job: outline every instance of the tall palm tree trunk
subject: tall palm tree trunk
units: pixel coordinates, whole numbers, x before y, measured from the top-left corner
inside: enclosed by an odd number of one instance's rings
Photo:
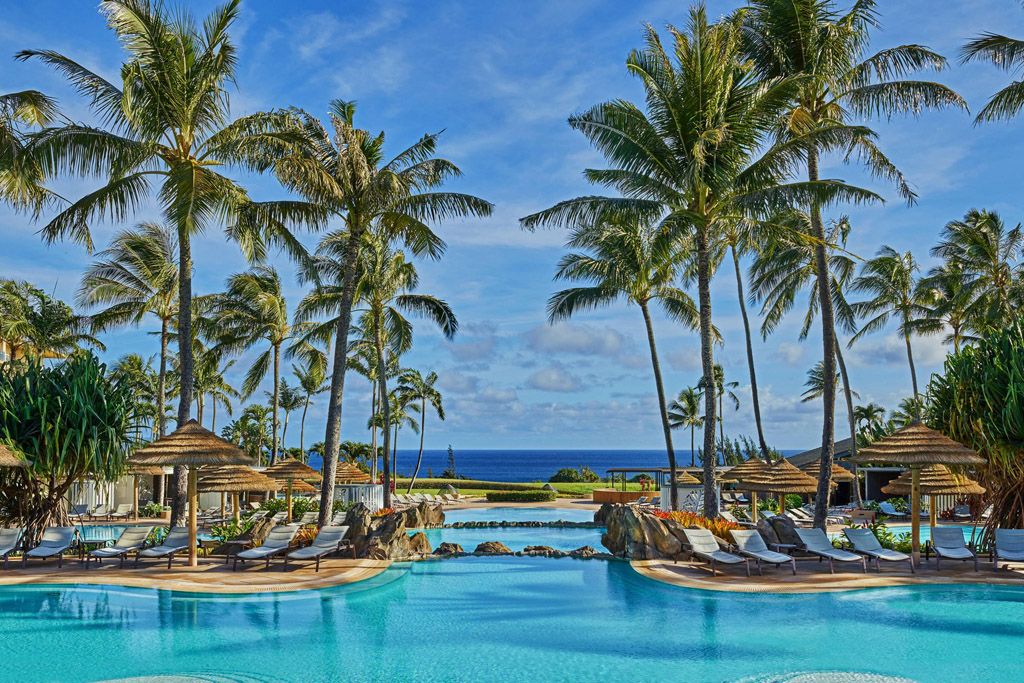
[[[168,335],[169,320],[164,317],[161,321],[161,334],[160,361],[158,378],[157,399],[157,434],[158,438],[166,435],[166,421],[165,408]]]
[[[671,436],[671,428],[668,418],[667,407],[659,361],[658,359],[653,328],[647,302],[641,302],[640,306],[644,319],[649,345],[659,404],[659,410],[661,418],[670,470],[670,498],[672,510],[678,510],[678,496],[676,484],[677,476],[677,466]]]
[[[695,467],[695,426],[691,424],[691,467]]]
[[[812,230],[815,238],[814,251],[822,329],[824,382],[823,389],[823,422],[820,466],[815,505],[814,526],[825,530],[830,491],[834,452],[834,426],[836,359],[835,351],[836,345],[833,304],[831,294],[831,286],[826,253],[825,234],[820,209],[817,203],[812,203],[810,214]],[[808,151],[808,179],[812,182],[818,181],[818,154],[816,148]]]
[[[399,424],[397,421],[394,426],[394,433],[392,447],[392,468],[394,472],[395,477],[398,478],[397,465],[397,444],[399,429]]]
[[[391,416],[387,390],[386,374],[385,369],[383,343],[381,332],[381,316],[379,311],[374,312],[374,337],[378,363],[380,407],[383,418],[383,426],[382,430],[383,442],[382,448],[384,455],[383,463],[384,495],[384,508],[391,508],[391,486],[390,420]]]
[[[379,405],[378,388],[376,380],[373,380],[372,385],[371,418],[370,422],[372,434],[371,439],[371,478],[375,483],[377,479],[378,463],[377,433],[378,431],[375,421]]]
[[[909,364],[911,374],[913,393],[915,404],[915,417],[920,420],[920,406],[916,405],[918,401],[919,395],[916,371],[912,350],[910,334],[906,332],[905,336],[905,340]]]
[[[300,423],[300,457],[304,463],[308,460],[304,446],[304,425],[310,401],[309,395],[307,394],[304,404],[302,416]]]
[[[186,225],[179,228],[179,294],[178,317],[178,335],[180,380],[177,424],[179,428],[189,421],[193,397],[193,376],[194,368],[192,342],[191,300],[192,296],[190,238]],[[172,500],[170,526],[184,526],[187,497],[187,469],[180,465],[174,467],[172,479],[171,492]]]
[[[715,445],[716,404],[713,360],[712,317],[710,293],[711,266],[710,262],[708,224],[697,226],[696,241],[698,268],[698,285],[702,371],[704,380],[705,420],[703,452],[703,487],[704,495],[703,510],[704,516],[710,519],[717,519],[719,512],[719,504],[717,492],[716,471],[717,459]]]
[[[342,414],[342,404],[348,348],[348,335],[351,322],[351,314],[356,282],[356,264],[358,256],[360,232],[353,230],[350,234],[346,252],[344,280],[338,321],[335,332],[335,348],[330,389],[323,461],[321,495],[319,510],[318,526],[322,527],[328,524],[332,515],[334,487],[340,448],[340,437]]]
[[[273,379],[274,383],[272,421],[272,444],[270,465],[275,464],[278,458],[279,448],[278,436],[280,423],[279,424],[280,381],[279,377],[280,369],[280,344],[275,344],[273,350]]]
[[[753,411],[759,444],[763,461],[767,464],[770,460],[767,444],[764,438],[760,410],[756,375],[749,320],[745,304],[745,299],[743,283],[739,260],[735,246],[730,246],[736,275],[738,299],[744,328],[748,365],[751,384],[751,392]]]
[[[857,449],[856,436],[856,428],[852,395],[852,391],[849,380],[844,359],[841,352],[841,346],[837,341],[835,350],[843,384],[850,431],[851,442],[852,472],[854,476],[853,485],[853,494],[854,502],[859,508],[862,504],[856,460]]]
[[[217,400],[215,396],[214,396],[212,404],[212,412],[211,431],[216,432],[216,410]]]
[[[287,452],[286,441],[287,429],[289,421],[289,412],[285,411],[284,419],[283,424],[281,442],[281,452]]]
[[[426,397],[422,397],[421,410],[420,434],[421,438],[418,456],[416,464],[407,492],[411,494],[417,477],[420,470],[424,448],[425,430],[426,406]]]

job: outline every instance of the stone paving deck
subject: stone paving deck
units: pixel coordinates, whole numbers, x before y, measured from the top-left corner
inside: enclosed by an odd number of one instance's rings
[[[319,573],[315,572],[312,563],[289,563],[288,570],[283,572],[281,559],[276,560],[269,569],[263,569],[263,563],[240,565],[237,572],[231,571],[231,565],[212,558],[200,558],[197,568],[186,567],[178,558],[170,570],[165,562],[143,561],[139,568],[134,568],[132,559],[120,570],[117,561],[106,560],[101,566],[93,562],[88,569],[76,559],[65,558],[63,569],[58,569],[55,561],[32,561],[22,570],[19,558],[12,558],[9,570],[0,570],[0,586],[51,584],[100,584],[207,593],[239,593],[282,592],[326,588],[355,583],[375,576],[390,566],[390,562],[364,559],[329,558],[322,560]]]
[[[719,568],[718,575],[713,577],[709,566],[703,563],[680,560],[677,565],[669,560],[632,561],[631,565],[643,576],[672,585],[708,590],[737,592],[776,593],[807,593],[845,591],[868,588],[922,585],[950,585],[979,584],[1024,586],[1024,568],[1017,565],[1011,570],[1001,569],[997,572],[993,571],[991,561],[981,560],[981,571],[974,573],[973,564],[945,561],[940,572],[935,570],[933,557],[931,561],[916,567],[916,573],[912,574],[907,563],[882,563],[881,574],[870,565],[867,574],[861,572],[860,565],[837,567],[834,575],[829,573],[827,564],[818,562],[816,558],[798,558],[796,576],[786,567],[764,566],[764,576],[758,576],[752,560],[751,565],[752,577],[747,578],[742,565]]]

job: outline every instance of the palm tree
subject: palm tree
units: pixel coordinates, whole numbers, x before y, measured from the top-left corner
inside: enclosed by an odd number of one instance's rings
[[[967,303],[967,311],[973,328],[981,332],[1001,329],[1016,319],[1024,300],[1024,267],[1018,260],[1024,248],[1024,233],[1020,224],[1009,231],[997,212],[971,209],[962,220],[946,223],[940,243],[931,250],[932,255],[945,259],[947,267],[953,268],[960,277],[958,284]]]
[[[216,302],[213,317],[222,334],[219,344],[227,352],[239,353],[262,342],[270,345],[253,362],[243,382],[242,391],[244,397],[251,397],[269,372],[272,372],[273,389],[272,402],[272,430],[271,465],[277,461],[279,447],[278,436],[280,424],[279,417],[281,379],[280,370],[283,345],[296,337],[288,316],[287,303],[282,290],[280,278],[276,270],[269,266],[257,266],[245,272],[233,275],[228,279],[226,291]],[[284,351],[287,356],[319,353],[309,344],[298,339],[294,344]]]
[[[424,448],[425,430],[428,402],[434,410],[441,421],[445,420],[445,414],[442,403],[442,396],[439,390],[434,387],[439,377],[436,372],[431,371],[424,377],[419,370],[409,369],[402,373],[399,382],[399,390],[407,401],[414,402],[419,401],[420,424],[419,429],[420,441],[417,462],[408,487],[407,493],[411,493],[420,470]]]
[[[115,235],[107,249],[97,254],[97,259],[84,273],[77,297],[78,305],[87,306],[106,305],[105,309],[93,316],[94,329],[101,331],[130,324],[138,326],[149,314],[160,320],[160,340],[159,387],[156,393],[157,437],[165,436],[166,430],[165,404],[169,330],[177,317],[178,286],[177,246],[174,231],[155,223],[147,222],[138,225],[135,230],[126,230]]]
[[[51,125],[61,115],[55,100],[36,90],[0,94],[0,199],[17,210],[26,211],[36,217],[47,206],[61,199],[42,185],[45,179],[42,168],[30,152],[31,140],[26,132],[27,127],[45,127]]]
[[[858,333],[850,339],[850,346],[866,334],[882,329],[891,315],[898,318],[898,331],[904,337],[911,374],[914,400],[919,397],[917,380],[911,342],[911,336],[921,320],[927,318],[929,311],[927,307],[926,290],[918,286],[915,275],[919,268],[910,251],[901,254],[888,246],[883,246],[874,258],[866,261],[852,286],[854,290],[875,295],[870,300],[851,304],[853,311],[860,317],[875,316],[863,324]]]
[[[287,380],[282,377],[278,391],[279,407],[284,413],[284,420],[281,441],[281,447],[285,449],[285,442],[290,412],[298,409],[304,405],[305,401],[304,395],[299,387],[293,387],[287,384]],[[273,392],[266,392],[269,398],[273,398]]]
[[[985,32],[978,37],[964,45],[960,52],[961,63],[979,60],[990,62],[997,67],[1008,71],[1016,69],[1024,62],[1024,41],[1014,39],[997,33]],[[975,118],[975,124],[1010,120],[1018,115],[1024,103],[1024,82],[1016,80],[994,94]]]
[[[307,359],[301,364],[292,366],[293,374],[298,381],[301,393],[303,413],[300,423],[300,448],[304,461],[307,457],[304,447],[304,425],[308,409],[313,397],[328,390],[330,385],[325,384],[326,376],[326,370],[325,365],[322,359]]]
[[[672,319],[692,329],[698,327],[698,315],[692,299],[674,284],[682,272],[685,252],[679,244],[677,231],[665,223],[647,224],[628,215],[607,215],[591,225],[580,225],[575,228],[567,246],[582,251],[569,253],[560,260],[555,279],[587,283],[587,285],[563,290],[552,296],[548,303],[548,316],[551,323],[570,318],[575,312],[607,306],[620,299],[638,306],[642,315],[647,336],[659,405],[659,415],[662,425],[672,481],[676,481],[676,462],[650,308],[655,303]],[[672,488],[672,509],[678,509],[677,492]]]
[[[886,411],[881,405],[872,402],[864,406],[858,406],[854,409],[858,427],[862,431],[872,431],[879,428],[884,424]]]
[[[157,377],[152,367],[152,358],[144,359],[138,354],[128,354],[118,359],[110,369],[109,374],[110,378],[116,382],[129,387],[136,403],[139,415],[143,418],[138,421],[136,427],[136,440],[140,445],[142,441],[141,431],[145,419],[152,419],[155,426],[157,417],[155,402],[156,398]]]
[[[691,432],[691,467],[695,467],[695,428],[703,426],[704,418],[700,414],[700,407],[699,402],[702,394],[699,390],[692,387],[688,387],[681,391],[676,399],[668,406],[668,417],[671,428],[675,429],[682,428],[689,428]]]
[[[389,161],[384,161],[384,132],[375,135],[354,127],[355,103],[334,99],[327,107],[334,139],[315,117],[300,111],[305,135],[311,142],[303,153],[284,156],[277,162],[276,173],[283,185],[342,221],[346,242],[337,255],[340,266],[335,278],[323,283],[336,291],[335,343],[325,441],[324,478],[321,494],[319,526],[325,526],[330,519],[334,480],[339,454],[343,391],[348,349],[347,341],[357,280],[357,264],[364,234],[372,228],[387,239],[400,240],[415,254],[438,258],[446,246],[427,224],[457,217],[491,215],[493,207],[490,203],[471,195],[437,191],[448,179],[460,176],[460,170],[449,161],[434,157],[438,134],[427,135]]]
[[[864,201],[877,198],[875,194],[831,180],[784,184],[795,164],[811,149],[847,145],[861,131],[843,125],[818,128],[773,146],[770,137],[789,100],[795,99],[801,82],[787,78],[763,85],[753,82],[749,64],[740,56],[742,24],[740,16],[709,25],[703,6],[692,7],[686,31],[670,28],[672,44],[667,51],[655,30],[647,26],[645,49],[633,51],[627,59],[628,70],[644,82],[647,112],[624,100],[603,103],[569,119],[570,125],[584,133],[614,167],[608,170],[587,170],[588,180],[621,190],[623,198],[581,197],[520,220],[526,229],[547,225],[594,225],[613,211],[630,213],[650,225],[660,219],[668,229],[686,235],[695,255],[700,318],[702,375],[712,377],[714,336],[711,309],[710,282],[713,273],[711,247],[718,226],[764,214],[781,206],[817,201],[820,205],[839,200]],[[718,518],[718,501],[713,458],[704,459],[704,516]],[[715,450],[716,398],[712,385],[705,393],[704,452]]]
[[[740,403],[738,398],[733,390],[739,386],[738,382],[734,381],[726,383],[724,379],[724,370],[722,366],[716,363],[713,367],[713,371],[712,375],[714,386],[714,390],[718,397],[718,420],[720,432],[719,441],[722,445],[724,457],[724,447],[725,443],[724,432],[724,412],[723,399],[727,397],[734,406],[734,410],[738,410]],[[708,391],[708,384],[703,376],[698,383],[698,388],[703,392]]]
[[[364,307],[361,324],[371,335],[378,368],[387,368],[385,357],[385,343],[396,356],[410,348],[412,343],[412,325],[401,313],[414,313],[435,322],[447,339],[453,338],[458,328],[457,319],[447,303],[430,295],[412,293],[418,285],[418,276],[414,265],[406,260],[403,252],[392,250],[386,241],[374,234],[366,233],[360,251],[361,260],[360,277],[355,290],[355,300]],[[384,508],[391,507],[391,486],[390,430],[392,423],[391,408],[387,384],[388,372],[379,372],[378,377],[378,388],[381,406],[384,462]]]
[[[823,363],[819,360],[807,373],[807,379],[804,385],[806,389],[801,395],[801,402],[804,403],[820,398],[824,394],[826,385],[823,367]],[[834,385],[841,385],[841,379],[838,373],[834,380]],[[860,398],[857,392],[851,391],[852,397]]]
[[[92,322],[90,317],[78,314],[64,302],[47,294],[42,290],[28,283],[11,280],[0,280],[0,339],[6,346],[10,359],[15,360],[24,357],[36,360],[63,358],[80,348],[83,344],[104,351],[105,347],[91,332]]]
[[[958,352],[963,343],[976,341],[977,337],[973,333],[971,304],[967,284],[967,277],[962,267],[953,261],[930,269],[928,276],[921,280],[920,284],[928,311],[927,317],[921,321],[918,331],[925,333],[940,333],[948,327],[949,331],[943,342],[954,346],[954,352]]]
[[[902,45],[867,55],[871,29],[878,26],[874,0],[860,0],[844,13],[839,11],[832,0],[749,0],[749,6],[737,11],[744,25],[745,52],[757,76],[769,87],[780,78],[801,77],[783,120],[787,123],[780,138],[786,139],[846,123],[851,117],[890,116],[907,113],[917,115],[926,108],[966,107],[964,100],[951,89],[934,82],[907,79],[911,74],[924,69],[943,70],[947,61],[940,55],[920,45]],[[816,198],[795,205],[808,208],[816,261],[825,381],[821,459],[813,525],[825,529],[834,452],[835,350],[837,343],[827,265],[828,259],[822,210],[824,203]],[[893,182],[901,196],[911,203],[916,197],[904,177],[875,144],[875,134],[863,127],[844,147],[847,158],[854,156],[875,176]],[[819,157],[828,151],[825,145],[811,144],[802,153],[810,183],[819,180]]]
[[[241,394],[226,381],[225,374],[234,364],[236,360],[230,360],[221,367],[221,356],[219,351],[196,348],[195,353],[194,382],[199,420],[202,425],[206,397],[210,397],[212,410],[211,430],[216,431],[216,412],[218,404],[223,405],[229,416],[233,415],[232,399],[241,399]]]
[[[389,395],[390,420],[393,428],[392,451],[392,470],[397,478],[398,474],[397,463],[397,450],[398,436],[403,423],[411,429],[415,435],[421,433],[419,424],[412,413],[420,413],[420,407],[409,399],[401,390],[400,386],[392,390]]]
[[[67,238],[92,249],[89,225],[95,219],[125,220],[148,205],[152,189],[157,191],[164,222],[177,233],[179,273],[179,354],[182,371],[177,423],[187,423],[193,398],[193,359],[191,353],[191,238],[216,222],[225,221],[229,238],[237,242],[250,260],[265,256],[268,242],[299,253],[302,249],[285,224],[307,220],[313,225],[324,216],[320,208],[298,201],[253,203],[243,188],[220,171],[227,166],[261,172],[296,145],[293,116],[285,112],[261,112],[231,120],[229,101],[237,65],[237,53],[228,33],[238,16],[240,0],[229,0],[209,14],[200,27],[188,12],[168,11],[163,4],[143,0],[101,0],[100,9],[127,55],[117,86],[72,59],[52,50],[25,50],[15,55],[19,60],[39,59],[62,75],[86,99],[101,125],[93,126],[73,122],[45,129],[34,137],[30,150],[44,177],[63,175],[104,178],[106,184],[71,202],[41,229],[47,243]],[[181,525],[184,515],[185,490],[184,467],[176,469],[171,524]]]

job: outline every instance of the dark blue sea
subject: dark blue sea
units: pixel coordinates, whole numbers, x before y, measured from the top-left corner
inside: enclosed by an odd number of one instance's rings
[[[665,450],[557,450],[490,450],[454,449],[456,473],[471,479],[502,482],[518,482],[547,481],[559,468],[586,466],[602,477],[607,476],[607,468],[637,467],[668,467]],[[438,477],[447,466],[448,452],[443,450],[424,450],[420,477],[427,477],[431,471]],[[401,476],[410,476],[415,466],[418,451],[399,449],[396,470]],[[691,461],[689,449],[676,451],[677,464],[688,467]],[[320,457],[313,455],[310,459],[310,465],[318,470],[321,466]],[[800,451],[784,451],[787,456]]]

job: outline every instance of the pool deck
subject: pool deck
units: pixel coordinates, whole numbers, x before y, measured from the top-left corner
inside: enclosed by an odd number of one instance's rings
[[[834,575],[829,573],[827,564],[818,562],[815,558],[798,558],[796,576],[786,567],[764,566],[764,576],[758,576],[752,560],[751,565],[752,577],[746,577],[742,565],[719,568],[717,576],[712,577],[710,568],[704,563],[679,560],[678,564],[665,560],[632,561],[631,565],[641,575],[665,583],[682,587],[729,592],[760,593],[808,593],[845,591],[871,588],[928,585],[956,585],[975,584],[1024,586],[1024,567],[1015,564],[1011,570],[992,571],[992,562],[982,558],[980,572],[974,573],[972,564],[948,561],[943,563],[941,571],[935,571],[934,559],[917,567],[917,572],[912,575],[906,563],[883,563],[880,574],[870,566],[867,574],[862,573],[860,568],[837,567]]]
[[[200,558],[197,568],[186,567],[178,557],[170,570],[164,562],[144,561],[138,569],[132,566],[134,560],[129,560],[121,570],[116,560],[107,560],[101,566],[93,562],[88,569],[75,558],[66,558],[62,569],[58,569],[55,561],[33,561],[23,570],[19,558],[12,558],[9,570],[0,570],[0,586],[13,586],[59,584],[98,584],[205,593],[251,593],[282,592],[328,588],[359,582],[378,575],[390,566],[390,562],[364,559],[329,558],[322,560],[319,573],[315,572],[313,563],[289,564],[288,571],[283,571],[281,559],[274,561],[268,570],[263,569],[263,563],[251,563],[235,572],[222,559]]]

